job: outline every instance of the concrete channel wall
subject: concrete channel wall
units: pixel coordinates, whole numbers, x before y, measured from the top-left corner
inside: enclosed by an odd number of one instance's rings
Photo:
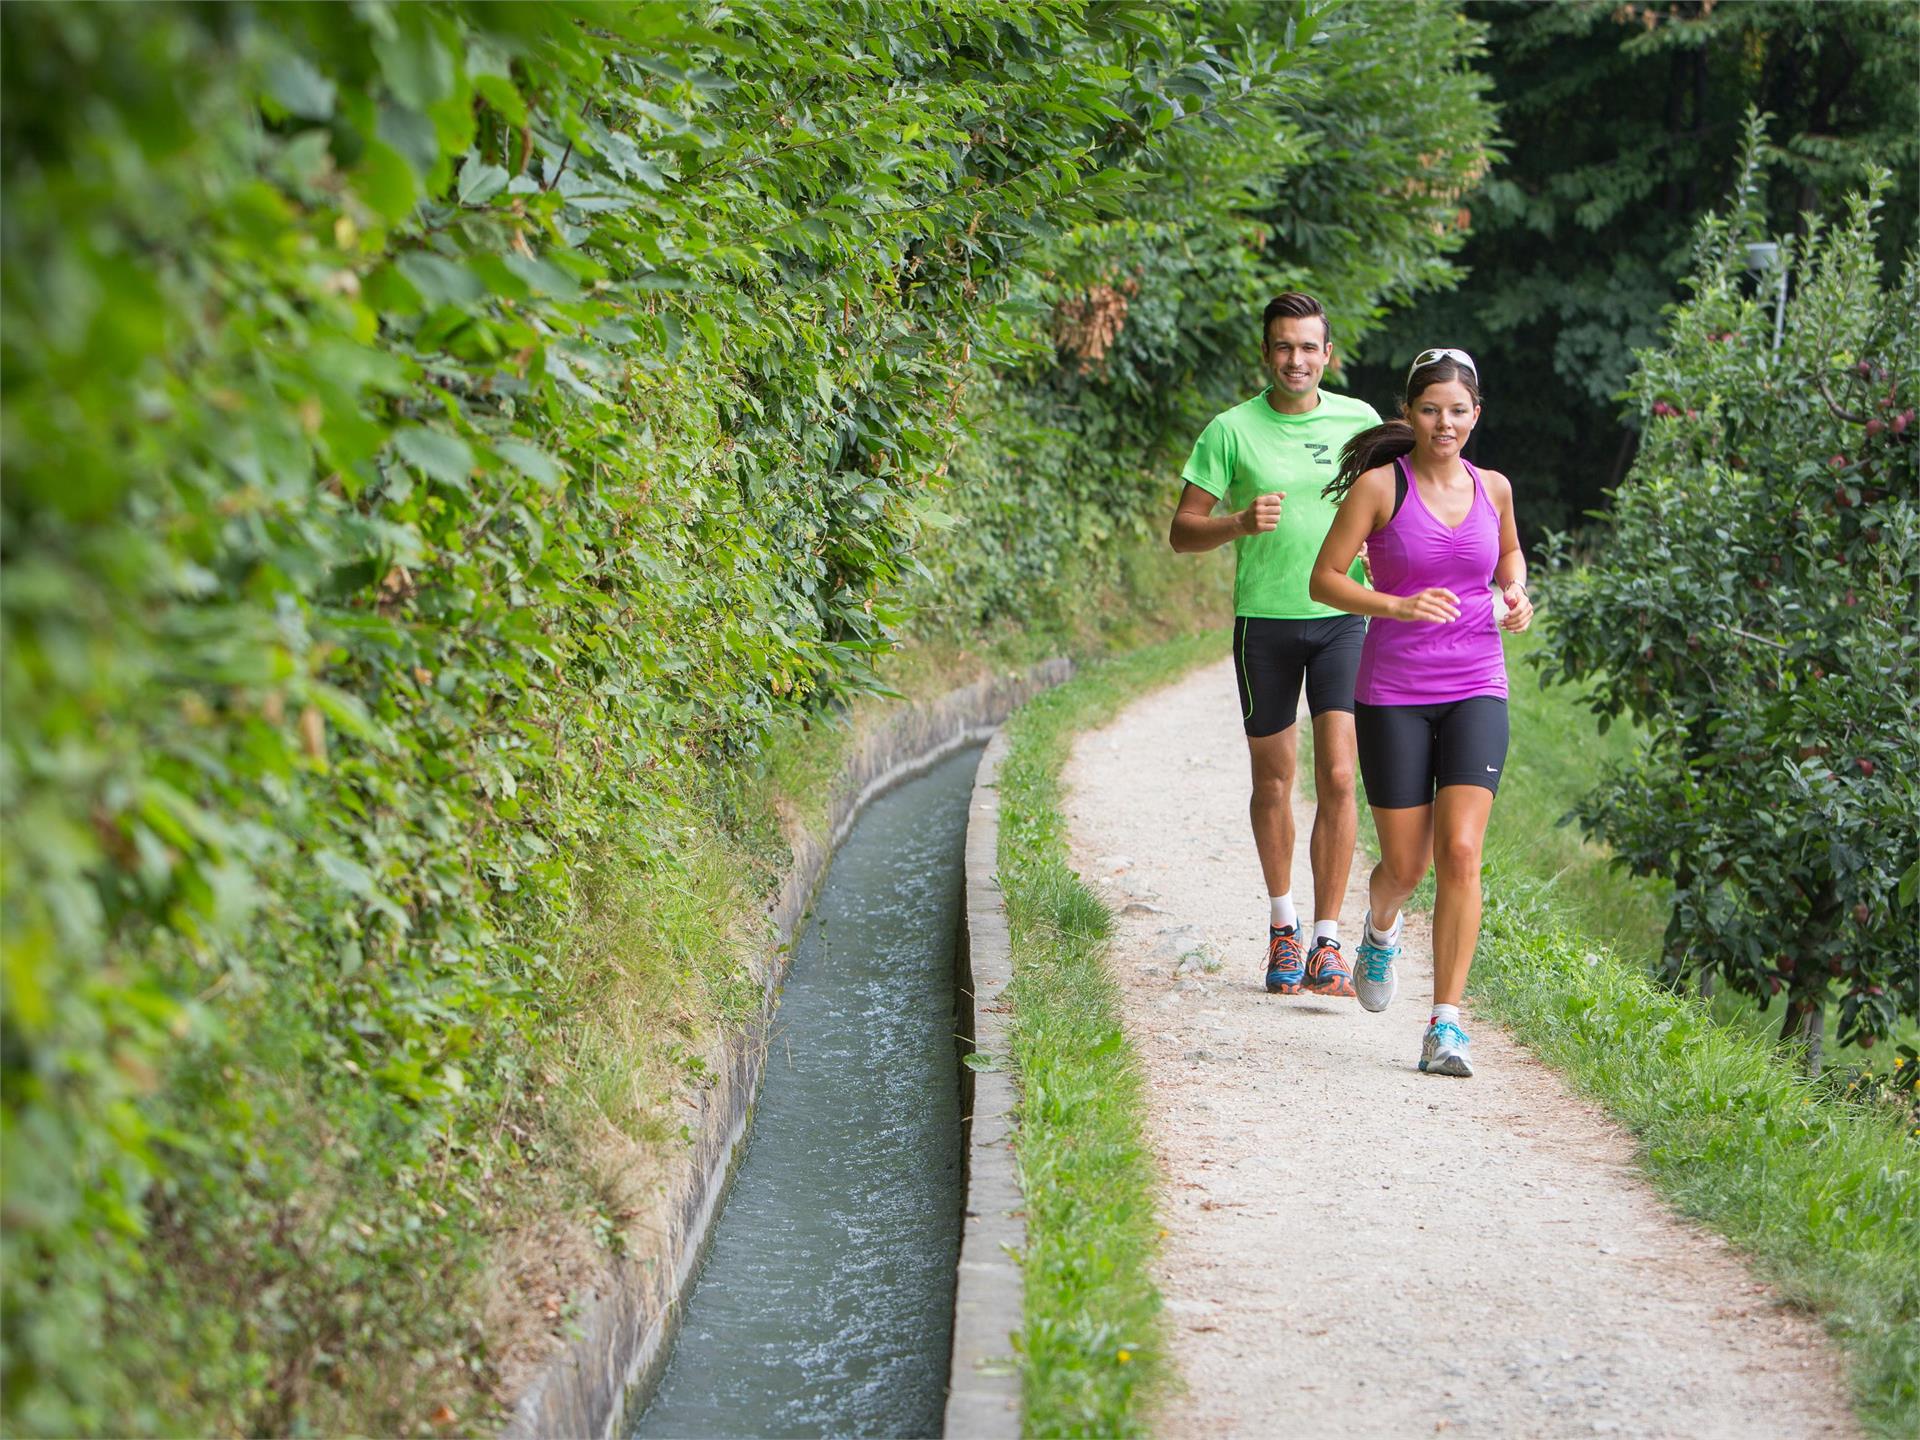
[[[966,1049],[982,1057],[984,1068],[962,1067],[966,1168],[965,1195],[944,1435],[951,1440],[1008,1440],[1021,1434],[1021,1388],[1010,1340],[1023,1315],[1023,1280],[1018,1257],[1025,1247],[1024,1209],[1014,1157],[1015,1086],[1004,1062],[1010,1048],[1010,1014],[1005,992],[1012,979],[1010,935],[997,872],[998,776],[1008,743],[1003,731],[989,743],[978,768],[968,813],[962,934],[957,960],[956,999]]]
[[[990,734],[1021,702],[1069,677],[1072,662],[1054,660],[954,691],[930,703],[904,707],[856,744],[831,791],[826,838],[802,840],[770,911],[776,936],[763,960],[764,994],[757,1020],[732,1040],[713,1084],[701,1094],[692,1145],[667,1183],[662,1243],[653,1256],[616,1261],[581,1318],[577,1336],[528,1385],[502,1432],[508,1440],[612,1440],[626,1432],[658,1375],[751,1118],[789,950],[836,849],[874,796]],[[967,1397],[959,1412],[950,1401],[947,1434],[968,1437],[1018,1434],[1018,1389],[1006,1333],[1019,1323],[1020,1272],[1003,1249],[1006,1219],[1018,1222],[1019,1199],[1010,1164],[1011,1089],[1009,1076],[962,1072],[972,1079],[968,1152],[970,1181],[961,1256],[955,1335],[955,1398]],[[1005,952],[1005,924],[992,874],[993,841],[986,841],[984,872],[977,874],[975,830],[984,791],[976,784],[969,815],[964,952]],[[1006,980],[973,974],[958,995],[962,1031],[974,1035],[973,995],[997,996]],[[987,1025],[980,1048],[1004,1055],[1005,1040]],[[998,921],[974,919],[975,896],[989,897]],[[1003,1314],[1012,1316],[996,1339],[991,1332]]]

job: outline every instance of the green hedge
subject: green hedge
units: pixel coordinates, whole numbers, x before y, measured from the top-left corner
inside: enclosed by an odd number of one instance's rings
[[[541,1037],[563,1012],[559,974],[583,856],[609,854],[669,886],[689,827],[710,826],[711,777],[747,767],[772,722],[869,684],[910,594],[945,602],[914,546],[950,518],[938,484],[992,374],[1053,365],[1045,307],[1085,278],[1064,260],[1072,227],[1180,212],[1186,235],[1234,234],[1285,115],[1319,88],[1317,6],[781,0],[779,4],[9,5],[1,9],[1,268],[0,741],[4,1423],[16,1432],[408,1429],[448,1394],[482,1404],[498,1373],[454,1294],[514,1173],[552,1164],[537,1112]],[[1402,140],[1477,165],[1488,118],[1467,86],[1451,133]],[[1450,239],[1408,202],[1407,267],[1438,280]],[[1002,607],[1017,612],[1040,582],[1016,576]],[[1019,534],[1059,534],[1057,514],[1035,513]]]

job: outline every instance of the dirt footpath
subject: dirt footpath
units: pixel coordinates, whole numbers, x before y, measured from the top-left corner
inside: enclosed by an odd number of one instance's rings
[[[1708,1436],[1855,1436],[1839,1361],[1816,1324],[1777,1303],[1720,1240],[1674,1216],[1639,1175],[1628,1136],[1489,1022],[1467,1016],[1477,1074],[1467,1081],[1421,1075],[1415,1067],[1432,988],[1425,917],[1409,915],[1398,998],[1385,1014],[1368,1015],[1353,1000],[1268,996],[1262,986],[1266,899],[1247,823],[1248,767],[1231,662],[1218,663],[1134,704],[1105,729],[1081,736],[1065,775],[1075,868],[1121,910],[1110,962],[1123,990],[1125,1020],[1149,1072],[1150,1134],[1164,1172],[1162,1286],[1182,1388],[1154,1428],[1162,1436]],[[1367,862],[1358,857],[1341,922],[1349,955],[1360,930]],[[1298,806],[1294,896],[1310,902],[1309,806]]]

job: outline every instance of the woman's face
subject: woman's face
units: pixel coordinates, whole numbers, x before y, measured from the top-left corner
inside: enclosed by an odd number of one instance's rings
[[[1417,449],[1437,459],[1457,458],[1477,422],[1480,411],[1467,387],[1456,379],[1431,384],[1412,400],[1408,418],[1413,429]]]

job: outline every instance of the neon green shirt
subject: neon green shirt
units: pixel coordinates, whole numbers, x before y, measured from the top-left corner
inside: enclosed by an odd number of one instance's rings
[[[1309,574],[1337,510],[1336,503],[1321,496],[1321,489],[1335,475],[1340,449],[1351,435],[1381,422],[1378,413],[1366,402],[1321,390],[1319,406],[1301,415],[1282,414],[1269,406],[1265,392],[1216,416],[1201,434],[1183,470],[1183,480],[1223,500],[1232,511],[1244,510],[1261,493],[1285,492],[1280,520],[1273,532],[1236,538],[1235,615],[1263,618],[1314,619],[1345,613],[1309,598]],[[1357,559],[1349,574],[1364,583],[1364,573]]]

